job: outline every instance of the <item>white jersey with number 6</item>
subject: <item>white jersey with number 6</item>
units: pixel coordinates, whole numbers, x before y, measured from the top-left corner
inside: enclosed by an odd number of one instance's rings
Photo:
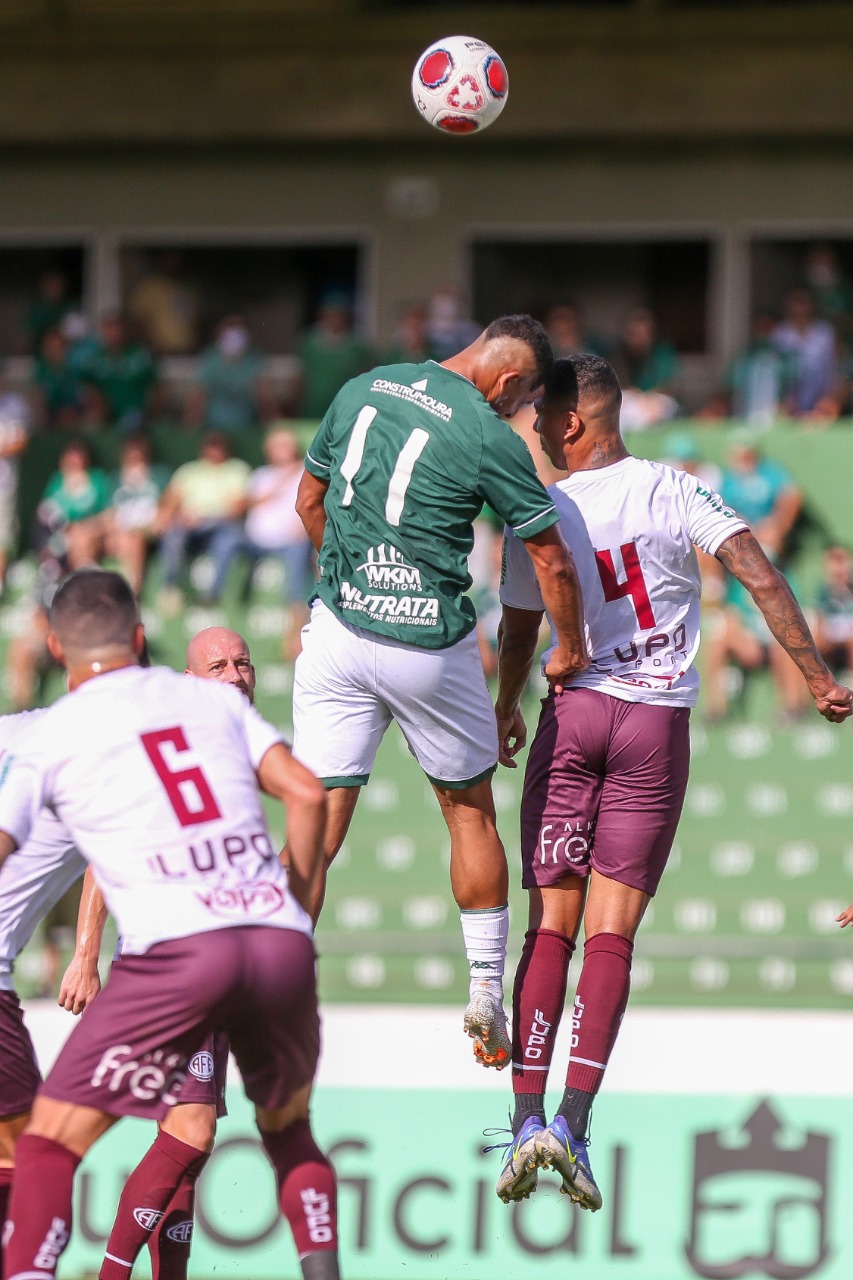
[[[43,805],[57,815],[92,868],[122,935],[124,953],[143,953],[156,942],[229,927],[267,925],[311,932],[311,920],[289,893],[286,875],[268,831],[255,772],[265,754],[281,737],[234,688],[177,674],[165,668],[144,669],[133,666],[93,678],[49,708],[24,737],[0,780],[0,827],[23,845]]]
[[[595,688],[624,700],[670,706],[694,706],[698,696],[698,675],[693,665],[699,643],[701,581],[694,545],[712,556],[729,537],[749,527],[697,478],[659,463],[629,457],[605,468],[579,471],[550,487],[559,517],[561,531],[572,552],[582,588],[586,636],[591,666],[572,681],[573,686]],[[521,541],[507,531],[501,589],[501,602],[520,609],[540,610],[544,607],[532,563]],[[553,625],[551,644],[543,659],[543,666],[557,644]]]

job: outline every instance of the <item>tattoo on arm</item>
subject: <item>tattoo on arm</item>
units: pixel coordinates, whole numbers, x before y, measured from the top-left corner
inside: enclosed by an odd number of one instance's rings
[[[717,557],[726,568],[750,593],[775,638],[797,665],[811,690],[832,681],[832,676],[818,651],[803,613],[787,580],[770,562],[754,535],[749,532],[742,532],[728,539],[717,551]]]

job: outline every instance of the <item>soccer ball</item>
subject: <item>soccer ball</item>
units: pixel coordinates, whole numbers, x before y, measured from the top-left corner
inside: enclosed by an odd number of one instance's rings
[[[452,36],[435,42],[418,58],[412,77],[412,93],[416,107],[427,122],[440,130],[455,134],[470,134],[489,127],[503,110],[508,95],[508,76],[505,64],[496,52],[485,42],[468,36]]]

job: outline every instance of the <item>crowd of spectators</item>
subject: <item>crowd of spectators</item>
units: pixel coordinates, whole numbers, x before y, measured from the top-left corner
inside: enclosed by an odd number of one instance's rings
[[[280,565],[289,620],[283,656],[295,657],[315,572],[313,553],[294,510],[302,468],[300,438],[289,423],[320,418],[345,381],[378,363],[446,359],[471,341],[479,331],[454,287],[445,287],[401,310],[390,345],[374,348],[358,333],[353,296],[336,288],[319,297],[314,319],[289,354],[293,377],[275,380],[247,317],[234,311],[214,324],[206,347],[198,294],[187,281],[180,255],[165,250],[128,293],[125,313],[106,313],[92,330],[61,271],[46,271],[23,321],[32,370],[29,388],[0,381],[0,591],[15,544],[31,545],[41,567],[35,621],[10,654],[10,685],[15,706],[27,705],[44,652],[43,606],[60,574],[90,563],[115,562],[141,596],[152,554],[158,552],[157,601],[163,616],[176,615],[188,599],[216,605],[236,562],[243,563],[243,599],[251,598],[258,564],[273,559]],[[779,311],[756,313],[749,342],[730,364],[720,385],[694,412],[704,422],[734,417],[759,434],[781,418],[824,424],[850,410],[853,295],[832,246],[816,244],[803,257],[803,282],[780,299]],[[610,358],[624,387],[623,427],[632,432],[685,417],[681,358],[650,307],[640,304],[627,311],[618,333],[590,330],[580,305],[566,298],[541,312],[556,356],[587,349]],[[792,530],[801,516],[802,496],[792,478],[751,439],[734,448],[723,473],[700,459],[691,434],[682,429],[668,436],[669,461],[694,471],[752,521],[768,553],[784,566]],[[726,673],[732,662],[746,671],[770,665],[784,717],[795,718],[802,709],[801,689],[761,629],[750,600],[723,579],[716,561],[704,564],[706,599],[717,612],[708,651],[710,716],[721,719],[730,710]],[[838,546],[827,553],[825,590],[815,605],[820,643],[836,664],[853,665],[853,595],[849,554]],[[17,466],[34,432],[62,441],[55,472],[45,482],[31,528],[15,530]],[[499,534],[484,521],[474,561],[482,656],[488,672],[495,666]],[[157,423],[189,442],[180,465],[163,466],[151,438]],[[98,433],[113,438],[115,467],[96,465]],[[170,380],[164,360],[193,357],[179,386]],[[201,553],[208,558],[209,577],[189,574],[190,563]]]

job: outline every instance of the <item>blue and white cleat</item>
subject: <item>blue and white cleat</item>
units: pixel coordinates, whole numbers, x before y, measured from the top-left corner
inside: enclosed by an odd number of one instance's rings
[[[501,1144],[507,1152],[507,1158],[496,1185],[496,1193],[504,1203],[526,1199],[536,1190],[538,1179],[538,1159],[536,1149],[536,1139],[544,1131],[542,1122],[537,1116],[529,1116],[525,1121],[517,1136],[509,1143]]]
[[[595,1182],[589,1163],[586,1140],[574,1138],[564,1118],[558,1114],[550,1124],[535,1135],[534,1143],[539,1166],[544,1169],[552,1168],[562,1176],[561,1192],[568,1195],[579,1207],[595,1211],[602,1207],[602,1196]]]

